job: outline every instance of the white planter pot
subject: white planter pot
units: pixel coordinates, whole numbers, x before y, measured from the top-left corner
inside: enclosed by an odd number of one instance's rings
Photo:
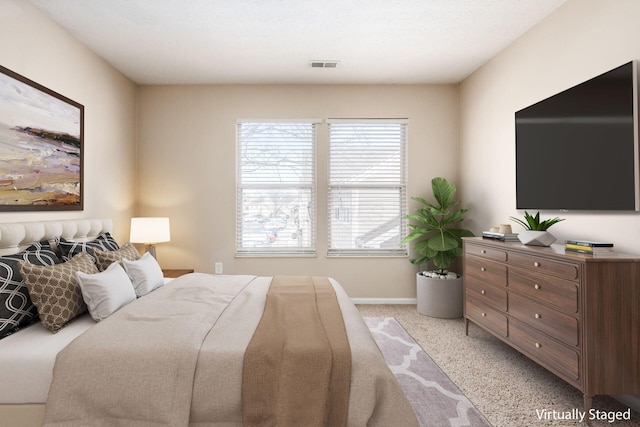
[[[463,313],[463,293],[462,278],[452,279],[442,279],[425,277],[418,273],[416,278],[417,290],[417,309],[420,314],[426,315],[431,317],[452,319],[462,317]]]
[[[556,241],[556,238],[547,231],[540,231],[526,230],[518,233],[518,238],[522,243],[526,245],[541,246],[549,246]]]

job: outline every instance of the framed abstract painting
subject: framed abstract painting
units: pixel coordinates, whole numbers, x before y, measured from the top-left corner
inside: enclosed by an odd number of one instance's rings
[[[14,72],[0,65],[0,211],[18,211],[83,210],[83,158],[84,106]]]

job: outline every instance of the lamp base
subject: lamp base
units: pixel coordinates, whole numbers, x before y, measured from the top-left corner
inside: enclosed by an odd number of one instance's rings
[[[155,245],[150,244],[145,248],[147,248],[147,252],[148,252],[156,259],[157,259],[156,254],[156,249]]]

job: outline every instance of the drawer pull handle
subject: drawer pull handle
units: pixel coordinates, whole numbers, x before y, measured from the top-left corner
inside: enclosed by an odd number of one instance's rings
[[[542,316],[540,314],[536,313],[535,312],[534,316],[536,319],[540,319]]]
[[[485,267],[481,267],[481,269],[479,269],[483,272],[487,270],[486,269]]]
[[[484,295],[486,294],[486,291],[485,290],[481,290],[481,294]]]
[[[484,313],[481,313],[482,318],[483,317],[486,317],[486,313],[482,312]]]
[[[539,290],[540,289],[540,285],[536,284],[534,285],[534,289]]]
[[[537,348],[541,348],[542,346],[543,345],[537,342],[535,344],[536,349]]]
[[[487,253],[486,252],[486,250],[482,249],[480,252],[483,254]]]
[[[537,267],[541,266],[540,265],[540,263],[536,261],[535,263],[534,261],[534,266]]]

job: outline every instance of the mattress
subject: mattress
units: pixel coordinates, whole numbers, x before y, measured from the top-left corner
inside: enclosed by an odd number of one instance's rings
[[[12,335],[0,340],[0,395],[0,403],[8,404],[42,403],[46,402],[53,371],[56,355],[68,344],[85,331],[95,325],[95,321],[88,314],[84,314],[71,322],[57,333],[53,334],[39,322],[33,324]]]

